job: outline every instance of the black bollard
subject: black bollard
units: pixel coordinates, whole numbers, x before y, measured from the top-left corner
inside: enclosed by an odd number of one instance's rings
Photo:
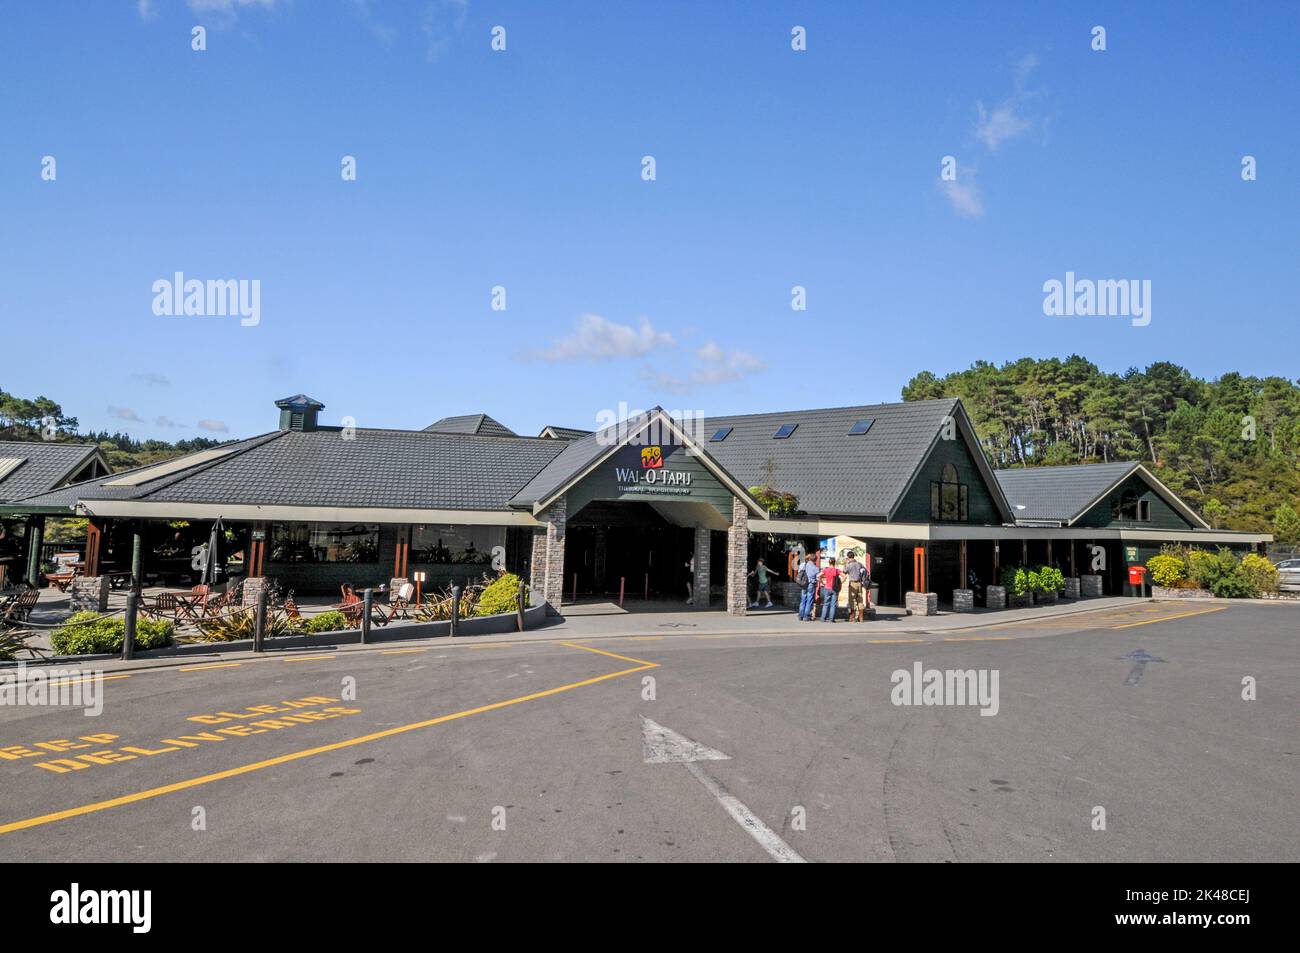
[[[460,611],[460,602],[461,590],[459,586],[452,586],[452,610],[450,624],[450,636],[454,637],[458,634]]]
[[[127,595],[123,646],[122,651],[122,660],[133,660],[135,647],[135,636],[138,611],[139,593],[133,589],[129,591]]]
[[[263,588],[258,591],[255,613],[255,624],[253,644],[253,652],[258,653],[264,652],[264,642],[267,616],[268,600],[267,589]]]
[[[369,640],[371,621],[371,613],[373,601],[373,591],[370,587],[363,590],[362,606],[363,604],[362,617],[360,631],[360,644],[368,644]]]

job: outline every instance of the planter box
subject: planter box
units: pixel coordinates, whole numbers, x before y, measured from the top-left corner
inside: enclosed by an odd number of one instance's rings
[[[1081,593],[1082,597],[1100,597],[1102,594],[1102,576],[1090,574],[1080,576]]]
[[[108,610],[109,576],[103,575],[94,577],[75,577],[69,588],[69,601],[72,613],[88,610],[103,613]]]
[[[1007,596],[1005,586],[990,586],[986,587],[986,607],[991,610],[1002,610],[1006,608],[1007,602]]]
[[[953,591],[952,603],[954,612],[974,612],[974,591],[970,589],[957,589]]]
[[[1033,604],[1033,593],[1026,593],[1022,595],[1008,594],[1007,596],[1007,603],[1010,608],[1018,609],[1031,607]]]
[[[1040,605],[1053,605],[1057,603],[1058,599],[1058,593],[1054,591],[1049,592],[1035,592],[1033,595],[1035,604]]]
[[[938,614],[938,593],[930,593],[907,592],[905,596],[905,605],[908,615],[934,616]]]
[[[1081,593],[1081,586],[1079,577],[1070,577],[1065,579],[1065,583],[1064,588],[1061,594],[1063,598],[1074,600],[1080,599]]]

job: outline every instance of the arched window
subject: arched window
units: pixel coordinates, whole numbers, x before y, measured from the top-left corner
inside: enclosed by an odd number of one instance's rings
[[[945,463],[941,470],[940,479],[931,482],[931,519],[936,521],[963,522],[968,520],[968,486],[960,481],[960,477],[956,467],[951,463]]]

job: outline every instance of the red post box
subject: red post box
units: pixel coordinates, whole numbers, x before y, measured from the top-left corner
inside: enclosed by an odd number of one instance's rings
[[[1144,577],[1147,571],[1146,566],[1137,565],[1129,567],[1129,584],[1141,587],[1145,582]]]

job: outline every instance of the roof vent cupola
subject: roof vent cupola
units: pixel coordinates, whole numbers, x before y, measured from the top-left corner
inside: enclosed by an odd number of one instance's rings
[[[325,408],[322,403],[302,393],[276,401],[276,406],[280,409],[279,430],[310,432],[318,429],[318,413]]]

